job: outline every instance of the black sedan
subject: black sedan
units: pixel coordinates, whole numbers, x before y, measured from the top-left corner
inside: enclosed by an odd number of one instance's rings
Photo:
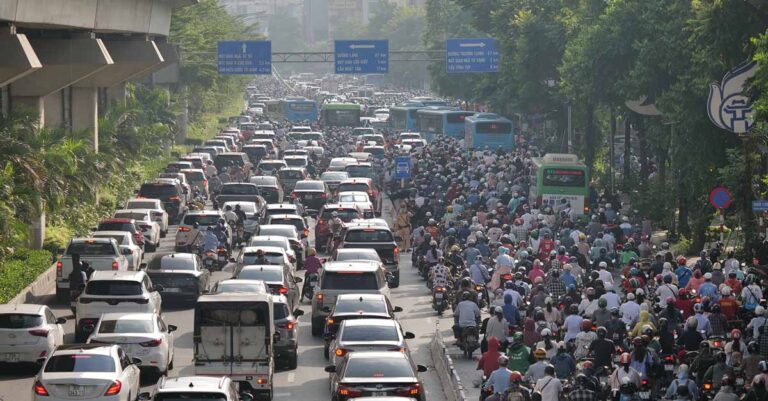
[[[298,198],[304,207],[310,209],[318,210],[328,202],[331,194],[329,187],[324,181],[316,180],[301,180],[296,183],[291,195],[292,200]]]
[[[417,372],[425,372],[427,367],[420,365],[415,365],[407,353],[393,352],[349,352],[338,365],[326,366],[325,371],[330,373],[330,389],[333,401],[346,401],[352,398],[370,396],[375,397],[396,396],[413,398],[422,401],[426,399],[423,386]]]
[[[155,255],[148,265],[146,271],[154,285],[160,284],[163,288],[162,297],[170,299],[182,299],[195,302],[199,295],[208,290],[211,276],[209,271],[203,267],[202,262],[199,256],[191,253],[166,253]]]

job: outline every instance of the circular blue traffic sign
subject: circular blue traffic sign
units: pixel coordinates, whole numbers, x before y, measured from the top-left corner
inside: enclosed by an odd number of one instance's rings
[[[733,196],[727,188],[723,187],[716,187],[710,192],[709,197],[710,204],[717,209],[727,209],[731,204],[733,200]]]

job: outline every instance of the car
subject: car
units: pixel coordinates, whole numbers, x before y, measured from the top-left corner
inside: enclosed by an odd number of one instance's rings
[[[322,132],[306,132],[302,134],[301,140],[310,143],[323,144],[324,142],[324,136]]]
[[[390,228],[389,223],[385,219],[381,218],[369,218],[365,219],[354,219],[347,224],[348,226],[359,225],[365,225],[369,226],[378,227]]]
[[[398,352],[408,352],[408,347],[405,340],[415,338],[414,333],[404,332],[398,321],[393,319],[369,318],[361,318],[359,319],[345,319],[338,324],[338,329],[332,337],[328,353],[334,364],[339,364],[346,353],[355,352],[385,351]]]
[[[312,155],[314,155],[318,157],[318,159],[322,159],[325,155],[325,150],[326,149],[321,146],[317,145],[306,144],[308,145],[303,145],[302,148],[306,150]]]
[[[326,171],[345,171],[344,169],[347,164],[356,163],[358,159],[351,157],[338,157],[330,160],[329,164]]]
[[[126,209],[114,211],[113,218],[120,218],[133,219],[139,227],[145,240],[144,243],[144,249],[149,252],[154,252],[159,244],[161,236],[161,229],[159,224],[152,219],[151,210],[147,209]]]
[[[213,210],[190,210],[180,221],[176,234],[175,241],[175,250],[178,252],[187,252],[192,250],[190,244],[194,243],[196,240],[190,236],[193,231],[194,223],[198,223],[199,236],[202,236],[207,227],[215,227],[218,223],[219,219],[223,219],[221,212]],[[225,225],[229,234],[228,238],[231,238],[232,230],[225,221]]]
[[[264,175],[277,176],[277,172],[281,169],[287,167],[287,165],[284,160],[267,159],[263,159],[259,161],[256,170],[259,174]]]
[[[308,248],[309,227],[303,216],[295,214],[273,214],[268,217],[266,225],[291,225],[295,227],[300,237],[305,248]]]
[[[386,140],[385,140],[383,135],[379,134],[366,134],[362,136],[360,140],[367,145],[372,143],[378,146],[385,146],[386,144]]]
[[[277,177],[271,176],[262,175],[258,176],[251,176],[248,182],[255,184],[258,188],[261,195],[265,200],[267,202],[271,204],[275,203],[278,204],[282,203],[284,199],[284,191]]]
[[[231,262],[236,263],[235,270],[235,276],[242,266],[257,264],[259,250],[263,251],[268,262],[263,264],[268,264],[281,265],[289,272],[295,272],[296,268],[296,262],[295,258],[290,257],[284,249],[280,247],[262,246],[249,246],[245,247],[241,247],[237,255]]]
[[[275,363],[280,363],[288,369],[296,369],[298,365],[298,322],[296,318],[304,314],[301,309],[292,309],[288,298],[284,295],[272,295],[273,305],[273,318],[275,326],[275,341],[273,346],[275,354]]]
[[[382,202],[381,195],[376,186],[371,178],[351,178],[341,182],[337,190],[337,194],[342,192],[353,191],[357,191],[366,192],[369,196],[371,203],[373,203],[374,208],[378,216],[381,212]]]
[[[143,271],[132,272],[116,271],[94,271],[87,283],[83,292],[77,300],[75,315],[77,319],[75,331],[76,342],[84,342],[88,335],[92,333],[102,313],[117,312],[145,312],[160,313],[162,302],[159,292],[162,286],[154,287],[148,275]]]
[[[222,185],[218,194],[215,199],[214,206],[216,208],[227,202],[234,201],[243,201],[255,203],[259,213],[267,201],[260,195],[260,191],[257,185],[249,182],[229,182]]]
[[[331,229],[329,223],[333,217],[333,213],[336,212],[338,216],[344,223],[364,217],[364,211],[356,204],[350,204],[328,203],[319,211],[317,221],[315,225],[315,248],[318,250],[325,250],[328,239],[331,235]]]
[[[167,164],[164,173],[170,173],[175,174],[182,169],[189,168],[194,168],[193,162],[188,161],[184,161],[178,160],[180,161],[171,162]],[[184,179],[174,175],[170,175],[163,178],[175,178],[180,180]],[[161,178],[163,173],[160,173]]]
[[[195,401],[199,400],[214,401],[252,401],[253,397],[248,391],[244,390],[240,392],[238,384],[226,376],[217,377],[205,376],[184,376],[171,378],[163,377],[158,381],[152,393],[146,392],[139,394],[138,401],[171,401],[184,400]]]
[[[198,146],[193,148],[192,152],[195,153],[203,153],[208,154],[212,161],[219,152],[217,148],[212,146]]]
[[[159,224],[161,231],[161,237],[165,237],[168,231],[169,222],[169,218],[168,214],[165,210],[162,201],[158,199],[151,199],[146,198],[142,199],[130,199],[122,209],[126,210],[143,209],[149,210],[152,218],[155,221]]]
[[[335,261],[347,261],[364,260],[382,263],[381,259],[375,249],[357,248],[340,248],[335,251],[332,260]]]
[[[284,159],[289,167],[297,167],[306,168],[309,164],[309,157],[306,155],[284,155],[283,159]]]
[[[423,139],[420,133],[416,132],[402,132],[398,137],[398,142],[400,142],[404,140],[423,140]]]
[[[202,157],[198,155],[189,155],[189,154],[179,158],[179,161],[187,161],[193,164],[193,169],[203,169],[205,166],[207,158]]]
[[[179,171],[185,176],[191,187],[197,187],[199,190],[201,195],[206,198],[209,198],[210,195],[208,185],[208,181],[206,176],[204,170],[198,168],[194,169],[183,169]]]
[[[214,137],[214,139],[218,139],[223,140],[227,143],[228,148],[234,152],[238,151],[238,143],[232,135],[226,135],[222,134]]]
[[[101,221],[93,231],[126,231],[131,233],[135,241],[142,249],[146,250],[145,243],[146,241],[142,231],[134,219],[130,218],[109,218]]]
[[[191,187],[187,181],[185,175],[179,171],[193,168],[192,164],[187,162],[182,162],[190,165],[190,168],[183,168],[185,164],[171,166],[167,167],[174,170],[170,172],[162,172],[158,174],[158,179],[166,179],[175,180],[181,183],[182,186],[185,191],[185,193],[190,194],[191,192]],[[181,161],[176,163],[182,163]]]
[[[222,139],[211,139],[204,142],[205,147],[206,146],[211,146],[216,147],[222,149],[218,152],[217,157],[219,155],[218,154],[227,153],[232,153],[233,149],[229,148],[227,141]]]
[[[225,280],[222,280],[216,283],[210,293],[215,294],[242,293],[252,293],[265,294],[269,293],[266,285],[263,280],[233,279],[229,279]]]
[[[330,390],[334,401],[347,401],[354,397],[373,396],[404,396],[421,401],[426,401],[424,388],[418,374],[427,370],[425,366],[414,364],[408,353],[394,352],[351,352],[346,354],[339,364],[327,366],[325,371],[330,373]]]
[[[292,203],[271,203],[266,206],[263,218],[263,223],[267,222],[270,216],[278,214],[278,215],[287,214],[299,214],[299,209],[297,205]]]
[[[173,332],[177,331],[177,326],[167,324],[158,313],[106,313],[101,315],[94,331],[88,339],[87,344],[118,344],[130,359],[139,361],[140,370],[150,371],[152,375],[157,377],[165,375],[173,368],[174,350],[174,337]]]
[[[51,401],[81,399],[97,399],[101,401],[133,401],[140,393],[140,371],[138,366],[139,360],[132,360],[120,346],[99,344],[73,344],[58,347],[46,360],[35,378],[32,391],[34,401]]]
[[[257,128],[254,132],[251,137],[251,139],[262,139],[275,140],[276,135],[271,125],[268,127],[262,123],[260,128],[258,125]]]
[[[375,145],[372,145],[368,146],[364,146],[362,151],[370,153],[375,159],[380,159],[384,158],[386,154],[386,150],[384,146]]]
[[[400,278],[399,261],[399,249],[394,237],[394,233],[389,228],[373,223],[359,223],[349,224],[342,228],[341,241],[338,248],[358,248],[375,249],[388,272],[391,276],[393,289],[398,287]]]
[[[368,127],[357,127],[352,130],[351,135],[352,137],[367,135],[373,135],[376,133],[375,132],[374,128]]]
[[[87,262],[94,271],[128,271],[130,267],[127,256],[131,251],[128,249],[120,249],[119,245],[114,238],[97,238],[87,237],[85,238],[75,238],[71,239],[64,253],[56,264],[56,297],[59,302],[69,302],[71,289],[69,277],[73,270],[72,256],[76,254],[80,256],[82,262]]]
[[[135,198],[141,198],[158,199],[163,202],[163,206],[168,215],[169,221],[174,222],[178,221],[186,212],[187,208],[186,203],[186,195],[180,183],[157,181],[142,184]]]
[[[284,250],[290,261],[292,257],[295,261],[296,257],[295,252],[291,246],[291,244],[287,237],[281,236],[251,236],[248,241],[247,246],[254,247],[260,247],[273,246],[278,247]]]
[[[283,151],[283,157],[296,156],[309,156],[309,152],[305,149],[287,149]],[[292,165],[287,161],[289,160],[285,159],[289,166]]]
[[[140,270],[144,252],[139,245],[135,242],[132,233],[125,231],[97,231],[91,234],[92,238],[114,238],[121,250],[121,254],[125,250],[130,250],[130,254],[124,253],[127,259],[130,267],[129,270]]]
[[[300,301],[300,287],[296,284],[302,281],[302,280],[293,276],[290,272],[279,265],[246,265],[239,270],[236,276],[237,279],[259,280],[263,280],[267,286],[270,293],[274,295],[285,295],[291,308],[298,306]]]
[[[190,253],[164,253],[156,255],[148,264],[146,271],[154,285],[159,285],[163,287],[162,297],[167,299],[174,298],[182,298],[194,302],[197,298],[208,290],[211,280],[211,272],[203,266],[200,256]]]
[[[402,140],[401,141],[401,145],[407,146],[411,146],[411,150],[418,150],[424,148],[426,145],[426,141],[423,139],[404,139]]]
[[[270,139],[266,139],[262,138],[263,139],[251,139],[248,143],[250,144],[263,145],[267,148],[268,154],[263,157],[270,159],[277,159],[278,157],[279,151],[278,147],[274,144],[274,138]]]
[[[291,128],[291,132],[303,132],[301,133],[308,132],[312,132],[312,131],[311,127],[307,126],[300,126],[296,125],[298,126],[294,126]]]
[[[320,272],[317,288],[312,299],[312,336],[320,336],[325,328],[326,318],[330,311],[330,307],[336,303],[336,298],[343,294],[382,294],[389,297],[389,290],[385,272],[380,263],[368,261],[347,261],[343,262],[327,262]]]
[[[304,180],[296,182],[294,189],[291,193],[291,199],[293,200],[297,199],[307,208],[315,210],[319,210],[327,202],[330,197],[331,191],[324,181],[318,180]]]
[[[373,218],[375,214],[375,210],[372,202],[369,196],[366,192],[358,191],[346,191],[344,192],[339,192],[336,197],[336,201],[339,203],[353,203],[358,204],[363,211],[363,216],[366,218]]]
[[[320,180],[324,181],[328,186],[330,190],[335,192],[339,185],[341,181],[345,180],[350,178],[348,173],[345,171],[325,171],[320,176]]]
[[[56,317],[48,306],[37,304],[2,304],[0,308],[0,363],[38,363],[53,352],[56,347],[64,344],[64,326],[66,319]]]
[[[235,166],[242,169],[245,165],[245,171],[250,171],[252,164],[249,159],[247,154],[242,152],[224,152],[226,153],[218,154],[214,159],[214,165],[218,171],[222,171],[223,167],[229,168]]]
[[[324,339],[324,355],[326,359],[329,357],[329,349],[331,341],[335,335],[339,326],[344,320],[351,319],[373,318],[380,319],[395,319],[394,313],[401,312],[403,308],[397,307],[392,307],[388,298],[381,294],[364,293],[364,294],[348,293],[337,296],[334,307],[326,306],[323,307],[323,312],[327,312],[326,322],[323,335]]]
[[[277,175],[280,182],[285,191],[292,192],[297,182],[307,179],[309,175],[306,169],[302,167],[284,167],[279,170]]]
[[[375,179],[377,174],[374,170],[372,163],[368,162],[356,162],[358,163],[349,164],[345,166],[345,171],[349,174],[350,178],[368,178]]]
[[[265,236],[283,236],[287,237],[296,256],[297,260],[297,267],[300,268],[303,266],[303,262],[305,255],[305,248],[304,243],[301,239],[294,225],[280,224],[264,224],[259,227],[258,235]]]
[[[236,206],[240,206],[240,209],[247,215],[243,225],[244,231],[244,238],[249,238],[258,228],[259,223],[262,218],[263,208],[258,208],[255,202],[235,201],[229,201],[222,204],[222,209],[226,210],[227,206],[231,207],[234,212]]]
[[[247,144],[242,147],[243,152],[248,155],[249,159],[253,162],[258,163],[269,155],[269,152],[267,146],[262,144]]]
[[[370,153],[366,151],[362,152],[350,152],[347,156],[354,158],[355,162],[349,164],[352,164],[360,162],[369,162],[373,159],[373,155]]]

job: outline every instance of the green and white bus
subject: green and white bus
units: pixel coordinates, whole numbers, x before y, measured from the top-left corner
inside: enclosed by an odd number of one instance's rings
[[[361,108],[359,104],[345,103],[330,103],[323,106],[322,113],[322,119],[325,127],[359,127],[361,124],[360,120],[361,114]]]
[[[541,208],[549,205],[557,214],[569,204],[575,216],[588,214],[589,210],[588,195],[589,176],[587,166],[578,160],[578,156],[571,154],[561,154],[549,153],[540,158],[533,158],[532,162],[529,198],[530,202]]]

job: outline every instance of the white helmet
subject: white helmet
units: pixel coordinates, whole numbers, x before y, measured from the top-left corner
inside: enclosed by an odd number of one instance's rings
[[[723,296],[730,296],[731,294],[731,288],[727,286],[723,286],[720,291]]]
[[[764,313],[765,312],[765,308],[763,306],[757,305],[754,311],[754,313],[758,316],[762,316]]]
[[[602,261],[600,262],[599,263],[599,267],[602,268],[607,268],[607,263],[603,261]]]
[[[635,295],[632,293],[628,293],[627,295],[627,299],[629,300],[633,300],[635,299]]]
[[[544,328],[540,333],[542,337],[547,336],[551,336],[552,333],[550,329],[548,328]]]

